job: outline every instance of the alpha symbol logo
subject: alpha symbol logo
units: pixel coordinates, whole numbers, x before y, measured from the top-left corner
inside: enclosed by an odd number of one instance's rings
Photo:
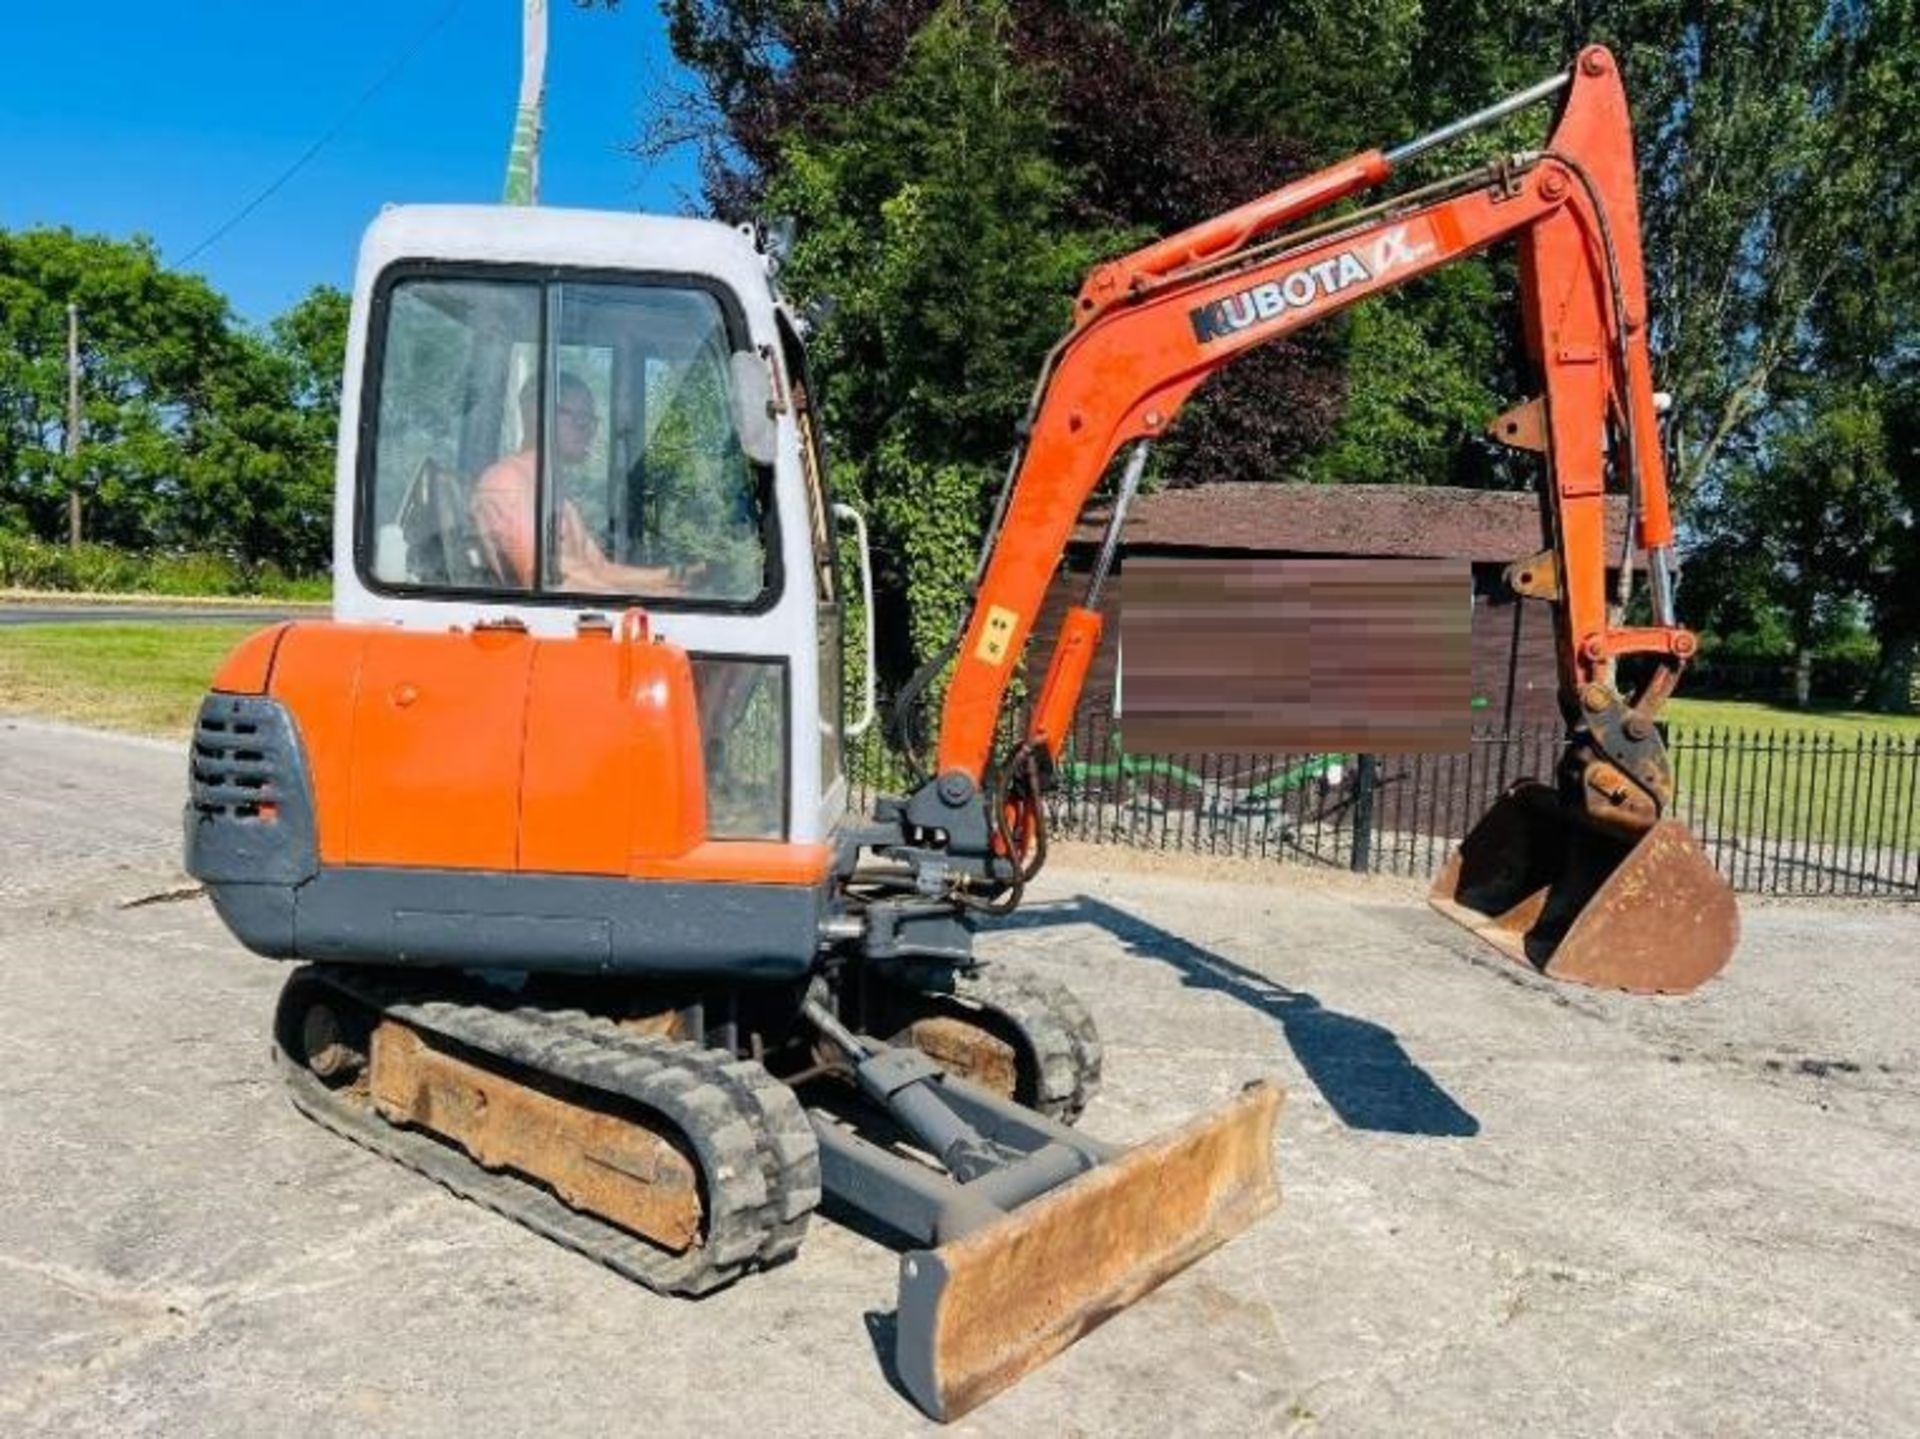
[[[1273,280],[1195,308],[1188,314],[1197,339],[1203,344],[1232,335],[1255,324],[1274,319],[1287,311],[1309,308],[1322,299],[1419,261],[1434,251],[1433,243],[1411,244],[1406,226],[1397,227],[1381,236],[1363,251],[1357,247],[1299,268]]]
[[[1415,246],[1408,242],[1406,226],[1400,226],[1382,235],[1373,246],[1373,269],[1376,274],[1416,262],[1434,252],[1435,246],[1430,242]]]

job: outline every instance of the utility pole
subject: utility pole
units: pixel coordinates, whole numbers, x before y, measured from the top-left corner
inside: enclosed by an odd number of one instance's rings
[[[68,383],[66,437],[66,451],[69,462],[69,486],[68,511],[70,547],[77,549],[82,541],[82,502],[78,461],[81,433],[78,305],[69,301],[67,308],[68,330]]]
[[[523,38],[521,86],[507,165],[503,199],[506,204],[531,205],[538,204],[539,180],[539,157],[544,96],[544,73],[547,45],[547,0],[523,0]]]

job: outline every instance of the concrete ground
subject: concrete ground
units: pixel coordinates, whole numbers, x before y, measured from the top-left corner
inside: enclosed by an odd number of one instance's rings
[[[1282,1210],[957,1426],[980,1434],[1920,1432],[1920,915],[1890,908],[1747,905],[1741,954],[1721,980],[1688,1001],[1648,1001],[1554,989],[1479,951],[1403,888],[1315,882],[1294,868],[1232,879],[1060,867],[986,952],[1074,983],[1108,1036],[1108,1082],[1086,1125],[1116,1139],[1144,1138],[1264,1073],[1291,1091],[1279,1138]],[[797,1262],[699,1303],[659,1299],[321,1131],[289,1109],[267,1067],[266,1022],[283,969],[240,951],[201,899],[174,897],[183,760],[174,747],[0,720],[0,1433],[903,1433],[928,1427],[890,1386],[872,1340],[893,1305],[894,1255],[868,1238],[818,1222]]]

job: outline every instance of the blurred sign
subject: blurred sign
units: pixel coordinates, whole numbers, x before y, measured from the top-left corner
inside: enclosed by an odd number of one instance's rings
[[[1471,715],[1471,573],[1465,560],[1387,559],[1135,559],[1126,560],[1121,594],[1122,722],[1128,749],[1136,753],[1403,752],[1464,750],[1469,744]]]

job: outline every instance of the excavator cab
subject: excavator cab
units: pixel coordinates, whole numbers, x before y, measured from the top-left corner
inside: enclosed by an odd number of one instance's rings
[[[529,209],[503,212],[428,207],[391,210],[369,232],[363,260],[367,334],[347,383],[358,445],[344,457],[336,531],[336,618],[413,630],[467,629],[499,647],[544,654],[543,642],[609,631],[626,611],[644,612],[648,639],[685,650],[694,682],[709,838],[819,845],[843,810],[840,628],[843,612],[825,484],[807,422],[804,353],[750,238],[722,226]],[[554,695],[556,732],[529,732],[520,761],[606,719]],[[552,661],[521,676],[517,666],[496,666],[492,685],[545,687]],[[513,707],[512,696],[466,689],[463,711]],[[617,669],[618,634],[597,659]]]

